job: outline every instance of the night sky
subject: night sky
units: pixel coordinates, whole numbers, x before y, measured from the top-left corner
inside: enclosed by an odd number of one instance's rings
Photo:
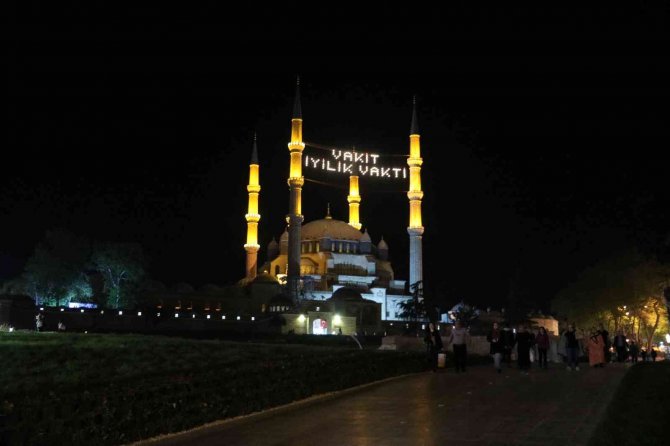
[[[243,277],[248,169],[253,133],[257,132],[261,170],[260,221],[261,262],[269,239],[280,236],[288,209],[288,142],[296,75],[300,74],[305,142],[371,151],[386,155],[389,164],[403,165],[408,148],[412,96],[416,94],[423,155],[424,276],[427,288],[447,304],[464,299],[479,305],[504,306],[511,290],[533,305],[546,309],[550,298],[585,267],[629,244],[655,245],[668,234],[670,199],[668,181],[670,121],[667,55],[658,47],[659,19],[653,11],[639,10],[632,16],[620,10],[597,24],[589,14],[572,23],[573,35],[558,34],[560,18],[534,15],[534,33],[518,33],[509,41],[496,34],[505,21],[492,14],[461,34],[455,19],[445,19],[445,29],[429,26],[416,35],[406,28],[395,33],[390,23],[379,33],[358,27],[356,32],[333,34],[336,25],[309,22],[302,37],[292,39],[285,31],[287,12],[271,25],[213,24],[191,27],[153,25],[120,30],[108,24],[55,29],[31,24],[14,28],[9,53],[8,116],[0,199],[0,279],[15,277],[47,229],[64,228],[96,240],[140,242],[151,259],[150,275],[167,284],[231,284]],[[407,183],[361,179],[361,219],[376,244],[382,234],[388,243],[397,278],[408,279]],[[304,168],[303,210],[307,221],[322,218],[328,201],[335,219],[348,220],[347,178]],[[262,11],[260,18],[269,22],[275,11]],[[138,10],[140,20],[152,11]],[[320,154],[309,146],[304,154]]]

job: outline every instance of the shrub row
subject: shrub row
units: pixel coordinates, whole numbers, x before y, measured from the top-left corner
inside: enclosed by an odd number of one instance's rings
[[[0,439],[2,444],[118,444],[189,428],[218,419],[245,414],[290,402],[320,393],[338,390],[397,375],[425,370],[425,354],[410,352],[383,352],[368,350],[282,345],[243,344],[217,341],[201,341],[145,336],[83,335],[43,334],[12,336],[0,335],[0,354],[6,367],[0,374]]]

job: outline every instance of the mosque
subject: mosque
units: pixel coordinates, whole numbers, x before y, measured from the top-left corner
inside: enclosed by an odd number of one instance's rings
[[[413,106],[409,137],[409,154],[406,167],[400,168],[383,167],[378,164],[379,155],[351,152],[333,151],[332,159],[304,157],[303,122],[300,95],[300,86],[298,81],[291,122],[291,139],[288,144],[289,158],[289,209],[286,229],[277,242],[275,238],[268,244],[266,261],[258,267],[258,253],[261,247],[258,242],[260,187],[260,166],[256,141],[254,140],[249,170],[247,226],[246,249],[246,276],[239,283],[249,288],[253,301],[261,302],[263,312],[280,313],[287,322],[284,331],[289,331],[318,334],[338,332],[343,333],[380,330],[382,321],[402,321],[399,304],[413,298],[407,293],[408,285],[422,283],[422,241],[423,231],[421,209],[422,202],[420,137],[415,102]],[[397,279],[389,259],[389,246],[382,236],[375,244],[367,228],[362,232],[359,210],[362,199],[359,187],[359,177],[369,175],[408,178],[409,223],[407,229],[409,237],[409,282]],[[333,219],[328,205],[324,218],[304,223],[302,214],[303,164],[349,174],[349,222]]]

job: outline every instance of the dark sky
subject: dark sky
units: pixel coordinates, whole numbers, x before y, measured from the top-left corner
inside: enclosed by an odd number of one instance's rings
[[[462,299],[484,305],[503,306],[511,285],[528,300],[542,306],[584,267],[630,243],[655,243],[669,231],[668,155],[670,80],[657,12],[640,6],[634,14],[617,10],[604,17],[587,10],[575,18],[561,12],[555,17],[534,12],[492,12],[468,28],[450,15],[426,25],[419,33],[387,23],[378,34],[362,24],[335,32],[338,14],[307,22],[301,36],[292,38],[283,25],[291,16],[285,11],[270,23],[278,9],[257,12],[266,23],[243,25],[228,14],[226,23],[216,25],[200,10],[201,26],[155,25],[117,27],[98,10],[92,12],[99,22],[72,27],[40,26],[17,13],[9,51],[8,116],[0,201],[0,278],[16,276],[46,229],[61,227],[97,240],[139,241],[152,259],[151,275],[169,285],[182,281],[195,285],[232,283],[243,277],[247,177],[253,131],[257,131],[261,169],[261,260],[270,237],[280,235],[288,208],[287,170],[291,110],[296,73],[301,76],[305,141],[332,146],[355,146],[394,156],[407,152],[412,95],[417,95],[424,164],[424,274],[427,287],[451,302]],[[362,220],[376,242],[385,235],[398,278],[407,279],[407,185],[400,182],[362,180]],[[322,218],[329,201],[335,218],[347,220],[346,178],[305,170],[306,178],[340,185],[342,189],[308,182],[303,192],[306,221]],[[132,13],[152,24],[152,10],[136,10]],[[534,24],[526,34],[506,19]],[[403,157],[390,157],[398,165]]]

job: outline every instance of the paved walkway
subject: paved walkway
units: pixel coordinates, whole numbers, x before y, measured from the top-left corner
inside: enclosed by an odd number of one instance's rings
[[[569,372],[555,364],[548,370],[532,369],[529,375],[523,375],[516,368],[506,369],[499,376],[489,367],[472,367],[464,374],[457,374],[451,369],[445,372],[416,374],[301,402],[253,415],[214,423],[209,426],[141,443],[146,446],[213,445],[277,446],[302,445],[334,446],[455,445],[461,446],[501,445],[585,445],[625,372],[625,365],[611,364],[602,370],[585,367],[579,372]]]

